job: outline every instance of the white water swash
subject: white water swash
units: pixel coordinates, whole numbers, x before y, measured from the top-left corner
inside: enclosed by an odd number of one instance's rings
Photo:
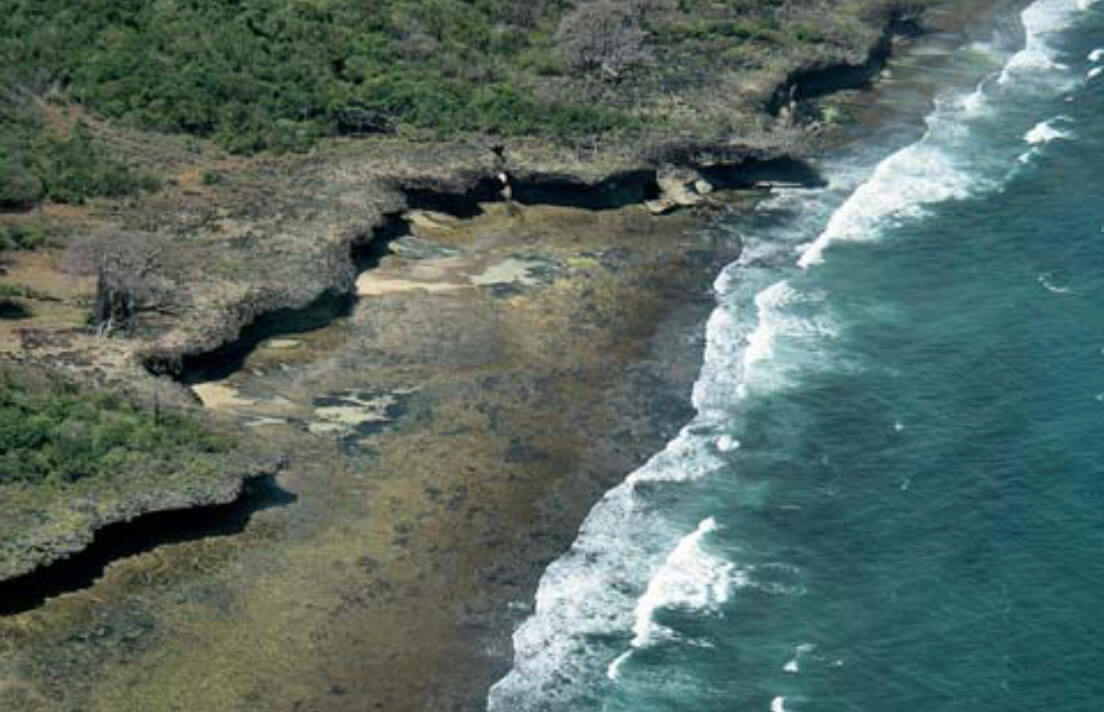
[[[744,239],[744,255],[717,278],[714,287],[719,305],[709,320],[703,366],[692,397],[698,414],[665,449],[603,497],[586,518],[571,549],[546,569],[537,591],[535,613],[516,630],[514,668],[489,691],[490,711],[621,709],[620,687],[632,682],[635,656],[712,646],[709,621],[722,619],[727,601],[744,594],[800,598],[809,584],[800,568],[787,561],[760,557],[753,545],[734,545],[719,538],[736,511],[710,511],[708,487],[720,487],[750,510],[762,505],[772,484],[740,477],[740,459],[749,402],[783,396],[816,370],[862,368],[865,364],[832,362],[832,344],[842,328],[833,317],[830,294],[807,275],[830,257],[834,245],[878,240],[887,228],[923,218],[927,206],[1000,189],[1025,149],[1045,152],[1047,143],[1072,135],[1071,121],[1062,116],[1040,117],[1017,105],[1024,119],[992,130],[994,119],[1032,95],[1052,96],[1067,90],[1086,73],[1060,62],[1047,37],[1070,23],[1084,7],[1074,0],[1042,0],[1022,13],[1028,40],[1023,50],[1006,59],[992,54],[995,71],[972,92],[939,96],[922,138],[886,157],[870,147],[824,160],[822,170],[830,180],[829,189],[782,191],[760,207],[758,216],[728,226]],[[799,678],[803,660],[816,654],[804,640],[781,640],[778,671]],[[800,692],[774,690],[765,709],[787,710],[802,704]],[[691,682],[672,668],[660,683],[675,691]],[[1001,141],[976,141],[975,128],[983,124]],[[781,266],[779,256],[797,254],[796,263]],[[692,616],[701,626],[683,626],[681,616]],[[826,656],[824,664],[844,663]]]

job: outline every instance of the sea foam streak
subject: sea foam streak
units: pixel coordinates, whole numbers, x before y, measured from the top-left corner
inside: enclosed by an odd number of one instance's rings
[[[1017,161],[1021,164],[1027,164],[1034,158],[1040,155],[1042,146],[1056,140],[1066,140],[1075,138],[1074,133],[1070,130],[1059,128],[1057,124],[1073,122],[1070,117],[1062,115],[1045,121],[1039,122],[1024,135],[1024,141],[1031,146],[1029,150],[1019,155]]]
[[[631,648],[613,662],[606,673],[612,679],[617,679],[620,666],[634,650],[648,647],[661,640],[679,639],[676,632],[654,621],[655,612],[662,608],[683,608],[695,610],[712,610],[727,601],[733,587],[746,585],[748,581],[746,573],[739,570],[734,564],[706,551],[701,541],[718,527],[715,518],[709,517],[701,522],[695,531],[683,538],[667,557],[663,565],[649,582],[646,590],[636,604]],[[709,646],[708,641],[694,639],[691,644]]]
[[[569,710],[585,707],[584,699],[608,679],[604,673],[618,651],[598,642],[604,636],[624,635],[636,627],[637,600],[652,575],[670,556],[671,542],[684,538],[679,525],[657,515],[651,500],[658,489],[699,478],[725,465],[714,437],[705,438],[695,432],[702,428],[701,417],[685,428],[666,448],[606,495],[591,509],[570,551],[551,564],[542,577],[536,597],[536,611],[514,633],[515,660],[513,670],[489,690],[488,709],[503,712],[536,708],[539,689],[543,708]],[[738,328],[729,311],[717,308],[707,327],[706,360],[732,362],[739,354]],[[696,395],[707,390],[695,388],[695,404],[700,413],[710,410]],[[716,373],[728,373],[729,368],[716,368]],[[709,526],[705,521],[701,537]]]
[[[1024,139],[1028,144],[1034,145],[1048,143],[1055,140],[1073,138],[1074,136],[1072,131],[1060,129],[1056,124],[1060,122],[1069,122],[1073,120],[1068,117],[1064,116],[1059,116],[1052,119],[1040,122],[1025,134]]]
[[[1021,12],[1021,18],[1025,31],[1025,48],[1014,55],[1002,72],[998,81],[1003,85],[1011,84],[1023,78],[1047,80],[1041,76],[1054,71],[1061,71],[1069,68],[1057,61],[1057,52],[1047,40],[1050,35],[1069,26],[1078,13],[1088,8],[1094,2],[1083,0],[1038,0]]]
[[[983,83],[971,94],[939,97],[935,111],[926,118],[927,130],[920,140],[896,152],[878,164],[873,173],[831,217],[826,227],[812,243],[802,246],[797,266],[806,269],[823,261],[825,249],[835,242],[875,240],[883,224],[921,216],[926,204],[967,197],[978,186],[978,178],[964,167],[973,158],[967,120],[985,110],[986,104],[985,87]]]
[[[991,103],[986,82],[982,82],[972,94],[940,98],[934,112],[926,119],[929,129],[919,141],[898,151],[877,166],[873,175],[831,219],[826,228],[801,254],[798,263],[803,269],[821,263],[826,248],[834,242],[874,240],[885,221],[898,221],[923,215],[925,205],[967,197],[973,193],[995,187],[993,183],[982,178],[988,171],[977,171],[977,167],[989,161],[979,154],[970,136],[969,120],[989,107]],[[1005,88],[1021,84],[1053,93],[1072,81],[1068,68],[1056,61],[1057,51],[1047,40],[1050,35],[1068,26],[1078,11],[1079,4],[1070,0],[1039,0],[1020,14],[1026,36],[1024,49],[1014,54],[998,75],[997,84]],[[1024,137],[1032,144],[1069,136],[1051,124],[1039,124]],[[1030,152],[1017,158],[1022,163],[1032,156]]]
[[[490,689],[487,708],[492,712],[591,710],[618,682],[633,651],[660,639],[665,629],[653,617],[665,605],[717,607],[736,590],[749,586],[781,595],[802,595],[801,572],[781,562],[753,567],[719,559],[701,550],[701,542],[716,526],[708,519],[697,525],[666,515],[685,483],[722,472],[739,453],[731,427],[734,396],[775,372],[784,360],[780,344],[789,339],[829,337],[831,328],[815,296],[794,288],[788,279],[773,283],[750,304],[734,302],[728,294],[739,290],[741,265],[727,267],[715,284],[720,303],[708,323],[703,367],[692,397],[698,415],[664,450],[603,497],[590,511],[571,549],[547,568],[537,591],[535,612],[514,633],[514,669]],[[989,108],[985,85],[969,97],[943,98],[929,119],[925,138],[879,163],[871,175],[829,219],[825,228],[797,262],[804,269],[824,260],[826,248],[835,241],[875,239],[884,223],[920,214],[927,204],[967,195],[979,187],[975,163],[994,160],[971,151],[968,120]],[[1023,13],[1028,42],[999,75],[1001,85],[1047,86],[1047,77],[1059,67],[1044,35],[1060,28],[1077,5],[1075,0],[1040,0]],[[749,507],[764,493],[730,476],[725,487],[740,488]],[[752,306],[759,322],[753,327],[737,313]],[[785,710],[785,697],[772,699],[771,709]],[[1031,73],[1040,72],[1043,81],[1032,81]]]

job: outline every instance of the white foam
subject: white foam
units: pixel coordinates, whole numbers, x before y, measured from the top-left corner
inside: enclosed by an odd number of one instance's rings
[[[726,434],[717,439],[716,444],[717,449],[721,452],[731,452],[737,450],[741,447],[740,441],[731,436]]]
[[[815,645],[808,643],[795,646],[794,651],[793,658],[786,663],[783,667],[783,671],[790,674],[798,674],[800,671],[800,664],[802,657],[811,652],[815,649]]]
[[[988,106],[987,83],[983,81],[969,94],[949,94],[937,98],[935,110],[925,119],[927,126],[925,133],[918,141],[897,151],[877,164],[873,172],[832,215],[825,228],[814,241],[801,247],[797,266],[806,269],[823,261],[825,249],[833,243],[877,240],[885,225],[897,223],[924,215],[927,205],[953,199],[961,199],[990,186],[973,167],[988,158],[979,149],[970,129],[971,120],[983,114]]]
[[[1097,63],[1104,60],[1104,48],[1098,48],[1093,50],[1088,54],[1087,58],[1089,62]]]
[[[819,352],[818,341],[838,337],[838,329],[824,309],[825,295],[819,292],[796,290],[788,280],[781,280],[761,291],[753,298],[756,309],[756,326],[746,339],[746,346],[743,351],[740,396],[747,396],[752,390],[762,393],[786,384],[785,374],[789,368],[801,368],[801,358],[793,359],[783,364],[771,364],[775,357],[775,351],[780,341],[800,343],[799,353],[807,360]]]
[[[705,551],[702,547],[703,537],[717,529],[715,518],[709,517],[701,522],[695,531],[683,538],[668,556],[663,565],[650,581],[645,592],[638,601],[635,610],[634,637],[630,644],[635,648],[647,647],[658,637],[668,637],[673,633],[653,620],[655,612],[662,608],[685,608],[695,610],[711,610],[729,599],[731,585],[746,583],[746,578],[738,573],[735,565]]]
[[[998,81],[1003,85],[1011,84],[1021,79],[1036,77],[1046,80],[1056,72],[1063,72],[1069,68],[1057,61],[1057,52],[1047,41],[1050,35],[1070,25],[1078,12],[1085,10],[1091,4],[1083,0],[1038,0],[1021,12],[1021,20],[1025,30],[1025,47],[1013,56],[1002,71]]]
[[[1019,164],[1027,164],[1041,154],[1041,146],[1056,140],[1067,140],[1075,138],[1075,134],[1071,130],[1059,128],[1057,124],[1073,122],[1072,118],[1064,115],[1060,115],[1051,119],[1039,122],[1024,135],[1024,141],[1033,147],[1020,154],[1016,159]]]
[[[949,155],[931,140],[931,132],[923,139],[895,153],[880,163],[869,180],[858,188],[849,200],[833,215],[824,231],[800,255],[798,266],[805,268],[822,263],[825,249],[834,242],[871,240],[877,238],[879,225],[887,219],[920,215],[923,204],[968,196],[971,183],[970,177],[956,169]]]
[[[966,166],[981,159],[970,136],[970,122],[992,105],[987,81],[983,81],[969,94],[940,98],[934,112],[927,118],[928,130],[919,141],[898,151],[878,164],[873,173],[832,216],[826,227],[814,241],[801,247],[798,265],[804,269],[822,262],[828,246],[836,242],[877,240],[883,225],[923,215],[926,205],[964,197],[991,187],[978,173],[967,170]],[[1023,11],[1021,17],[1026,33],[1025,47],[1010,58],[996,78],[999,85],[1013,84],[1024,78],[1037,79],[1036,85],[1049,92],[1060,91],[1063,81],[1073,81],[1067,67],[1055,61],[1059,52],[1047,42],[1052,34],[1070,25],[1079,10],[1079,3],[1069,0],[1039,0]],[[1024,138],[1033,144],[1071,136],[1056,127],[1052,121],[1037,126]],[[1027,151],[1016,160],[1027,163],[1035,154]]]
[[[706,352],[701,373],[694,387],[692,401],[701,421],[720,422],[726,419],[735,400],[743,399],[752,392],[767,393],[788,382],[787,372],[815,359],[823,347],[817,341],[836,337],[838,330],[823,307],[827,295],[815,290],[797,290],[784,280],[770,285],[750,298],[756,319],[739,318],[739,311],[746,309],[746,299],[738,299],[733,294],[718,292],[721,304],[713,312],[707,324]],[[788,351],[798,357],[785,364],[767,364],[774,358],[775,348],[781,340],[794,347]],[[734,289],[726,275],[717,279],[718,286]]]
[[[1035,145],[1048,143],[1055,140],[1064,139],[1069,139],[1074,137],[1073,131],[1064,130],[1055,125],[1059,122],[1069,122],[1073,120],[1068,117],[1063,115],[1044,121],[1038,123],[1024,135],[1024,139],[1028,144]]]
[[[621,676],[621,668],[626,661],[632,656],[634,649],[630,648],[613,660],[607,668],[607,678],[612,681],[618,681]]]
[[[601,499],[588,514],[570,551],[551,564],[542,577],[537,591],[535,611],[514,633],[514,668],[491,688],[487,703],[490,710],[509,712],[531,708],[534,691],[556,688],[543,701],[554,699],[562,710],[574,707],[574,696],[600,683],[593,665],[607,653],[592,646],[591,639],[623,634],[637,626],[635,612],[642,585],[670,558],[670,543],[681,539],[676,525],[658,516],[638,486],[675,483],[701,477],[724,464],[708,440],[698,437],[688,425],[666,448]],[[616,676],[624,659],[607,666],[601,662],[607,675]],[[552,685],[553,680],[572,679],[574,686]],[[706,596],[720,594],[707,586]]]
[[[1023,166],[1027,164],[1040,153],[1038,147],[1034,147],[1018,155],[1016,161]]]
[[[620,667],[633,650],[650,647],[661,641],[680,640],[678,633],[654,620],[656,612],[662,609],[677,608],[698,611],[713,611],[728,600],[733,587],[747,585],[747,576],[732,563],[706,551],[702,546],[703,538],[718,527],[714,518],[710,517],[701,522],[694,532],[684,537],[670,553],[663,564],[650,580],[644,593],[638,600],[634,610],[633,638],[630,643],[631,649],[621,655],[608,667],[607,676],[616,680]],[[702,640],[682,640],[691,644],[710,647],[710,642]]]
[[[743,353],[743,362],[746,369],[758,362],[770,359],[773,354],[773,338],[775,326],[760,317],[758,325],[748,338],[746,347]],[[761,317],[768,313],[773,292],[785,287],[785,281],[773,285],[756,296],[755,303]]]
[[[770,712],[786,712],[785,703],[785,697],[781,696],[777,696],[772,699],[770,707]]]
[[[1086,79],[1090,80],[1094,79],[1104,73],[1104,67],[1096,67],[1089,70],[1086,75]]]
[[[514,668],[492,687],[487,700],[490,712],[522,712],[535,709],[573,710],[603,694],[636,648],[618,650],[609,641],[631,638],[639,644],[659,641],[664,633],[653,612],[676,601],[716,603],[741,585],[778,595],[804,594],[801,571],[780,562],[752,566],[729,562],[700,549],[705,521],[689,537],[697,551],[686,551],[688,523],[669,520],[663,503],[682,483],[705,477],[731,466],[724,452],[739,442],[724,434],[731,425],[732,395],[750,384],[758,388],[783,372],[791,359],[817,360],[813,340],[829,337],[834,328],[815,296],[788,285],[771,285],[752,301],[735,266],[722,273],[714,284],[720,304],[708,321],[703,366],[692,396],[698,415],[669,445],[602,498],[588,514],[570,550],[547,568],[537,590],[534,613],[514,632]],[[829,188],[815,200],[801,191],[780,191],[759,208],[797,211],[801,226],[828,224],[798,262],[803,268],[818,262],[831,241],[874,238],[884,220],[897,220],[920,214],[927,203],[969,194],[975,179],[963,169],[977,151],[963,120],[986,113],[989,101],[984,84],[971,95],[943,100],[929,119],[926,138],[882,161],[865,183],[843,198],[863,177],[848,171],[866,171],[871,162],[845,161]],[[738,495],[749,506],[759,506],[770,483],[744,483],[733,477],[726,486],[745,488]],[[791,243],[762,240],[740,258],[743,265],[754,254],[770,262],[778,246]],[[829,219],[827,212],[827,195],[845,202]],[[1039,0],[1046,7],[1073,5],[1073,0]],[[785,698],[772,700],[772,710],[784,712]],[[1036,23],[1027,29],[1038,45],[1040,23]],[[698,563],[678,562],[691,553]],[[738,312],[751,307],[757,318]],[[677,579],[675,569],[689,578]]]
[[[1071,293],[1071,289],[1067,287],[1058,286],[1051,281],[1051,273],[1042,273],[1037,278],[1037,282],[1043,286],[1047,290],[1056,294],[1067,294]]]

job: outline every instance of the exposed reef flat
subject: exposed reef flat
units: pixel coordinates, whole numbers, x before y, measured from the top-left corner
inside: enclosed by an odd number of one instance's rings
[[[697,372],[702,322],[713,305],[708,287],[717,271],[739,253],[736,241],[702,229],[693,214],[656,218],[640,205],[612,211],[486,205],[484,215],[458,224],[414,229],[418,240],[438,248],[436,256],[384,256],[365,281],[456,285],[455,289],[368,290],[352,311],[327,327],[297,333],[295,348],[275,348],[265,340],[243,357],[242,368],[215,384],[223,395],[209,402],[218,415],[252,427],[253,443],[293,454],[280,485],[298,497],[294,505],[260,512],[242,533],[232,538],[179,543],[116,562],[96,585],[0,621],[0,675],[11,683],[0,691],[4,709],[63,709],[77,703],[90,710],[137,710],[154,700],[188,700],[177,709],[410,709],[475,709],[490,679],[509,659],[508,601],[523,601],[543,562],[565,546],[590,502],[673,433],[689,413],[685,396]],[[95,645],[73,647],[88,635]]]

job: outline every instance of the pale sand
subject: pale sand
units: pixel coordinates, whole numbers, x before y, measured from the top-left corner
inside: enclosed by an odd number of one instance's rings
[[[221,383],[212,382],[193,385],[192,390],[200,399],[205,407],[216,410],[247,408],[257,405],[257,400],[242,397],[238,390]]]
[[[357,279],[356,286],[358,296],[378,296],[415,290],[422,290],[432,293],[446,293],[466,289],[469,285],[440,282],[425,282],[403,279],[392,279],[381,277],[371,272],[366,272]]]

